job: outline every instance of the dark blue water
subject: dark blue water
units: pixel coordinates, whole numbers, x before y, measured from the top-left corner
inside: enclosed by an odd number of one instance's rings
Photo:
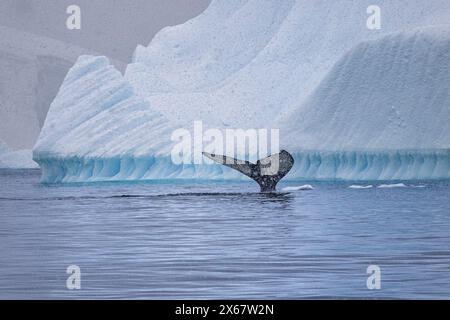
[[[416,187],[356,190],[348,188],[349,183],[308,182],[316,189],[271,195],[259,194],[254,183],[187,182],[176,184],[167,183],[113,184],[46,186],[39,184],[39,171],[0,171],[0,298],[211,298],[276,298],[450,298],[450,182],[420,182],[423,188]],[[66,289],[66,267],[74,264],[81,268],[81,290]],[[368,265],[378,265],[381,269],[381,290],[369,290],[366,285]],[[281,187],[306,183],[284,183]]]

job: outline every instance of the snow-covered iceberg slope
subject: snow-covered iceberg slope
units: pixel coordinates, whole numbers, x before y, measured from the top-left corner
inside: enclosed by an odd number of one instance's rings
[[[38,168],[38,164],[32,160],[32,150],[23,149],[23,150],[12,151],[4,142],[0,140],[0,169],[31,169]]]
[[[342,57],[302,107],[279,121],[284,133],[283,142],[286,148],[295,152],[296,164],[291,176],[306,178],[343,179],[399,179],[450,178],[450,27],[432,27],[390,35],[378,40],[361,43]]]
[[[169,119],[179,121],[207,119],[210,125],[249,128],[270,127],[277,116],[298,109],[327,74],[332,66],[349,50],[360,42],[378,38],[389,33],[432,25],[449,24],[450,4],[448,0],[409,0],[407,4],[402,1],[380,0],[338,0],[330,1],[324,0],[213,0],[207,10],[196,18],[182,25],[166,28],[156,35],[148,47],[138,46],[135,52],[133,62],[127,66],[126,76],[138,94],[148,99],[154,108],[166,114]],[[381,8],[381,30],[369,30],[366,26],[367,8],[374,3]]]
[[[450,147],[450,44],[450,25],[446,27],[432,27],[397,33],[383,37],[378,40],[363,42],[348,52],[338,61],[302,107],[279,120],[279,124],[286,133],[285,143],[289,148],[321,149],[325,150],[406,149],[441,149]]]
[[[407,6],[397,1],[381,0],[377,3],[383,10],[382,30],[366,29],[367,9],[372,1],[243,0],[231,1],[215,0],[202,15],[182,25],[163,29],[147,48],[138,46],[124,76],[108,64],[105,58],[81,57],[70,71],[51,106],[43,129],[34,150],[34,159],[40,164],[45,182],[154,179],[203,178],[209,179],[236,178],[241,176],[217,165],[176,165],[170,160],[171,136],[175,127],[191,128],[193,120],[203,120],[205,125],[220,128],[281,128],[281,146],[295,154],[296,164],[287,179],[386,179],[449,178],[449,99],[449,30],[446,26],[431,28],[425,26],[449,23],[450,5],[446,0],[410,1]]]
[[[57,96],[51,105],[43,128],[34,149],[37,158],[44,155],[53,156],[101,157],[122,156],[136,156],[154,154],[164,150],[165,145],[160,137],[165,137],[168,133],[168,122],[162,114],[153,110],[148,102],[134,95],[133,89],[118,71],[111,65],[106,57],[81,56],[67,74]],[[147,143],[141,144],[144,139]]]

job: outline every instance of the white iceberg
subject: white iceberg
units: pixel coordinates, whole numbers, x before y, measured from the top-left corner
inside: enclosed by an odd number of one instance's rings
[[[293,151],[296,164],[291,176],[306,178],[373,180],[436,179],[450,178],[450,94],[450,27],[436,27],[398,33],[373,41],[362,43],[341,58],[301,108],[290,113],[288,117],[280,121],[286,127],[282,134],[284,148]]]
[[[301,110],[304,102],[314,91],[336,62],[349,50],[362,41],[372,40],[394,32],[432,25],[449,24],[450,4],[447,0],[410,0],[406,6],[402,1],[380,0],[375,2],[381,9],[382,25],[380,30],[370,30],[366,27],[367,9],[374,2],[357,0],[316,1],[312,0],[213,0],[207,9],[199,16],[181,25],[166,28],[157,34],[148,47],[137,46],[132,63],[128,65],[125,75],[140,96],[147,98],[155,109],[167,115],[169,119],[183,122],[204,119],[217,128],[225,124],[231,127],[248,128],[271,127],[279,114],[288,114],[294,110]]]
[[[176,127],[190,128],[194,120],[202,120],[206,125],[218,128],[281,128],[281,146],[294,155],[295,164],[287,179],[403,180],[450,178],[450,72],[450,26],[424,27],[448,23],[450,8],[448,1],[435,0],[424,2],[416,0],[407,5],[387,0],[377,3],[383,8],[383,28],[378,32],[365,28],[365,7],[358,1],[321,2],[296,0],[282,1],[232,1],[216,0],[204,13],[182,25],[163,29],[148,47],[138,46],[124,77],[101,57],[81,57],[70,71],[52,104],[34,151],[34,158],[42,168],[44,182],[196,178],[209,179],[235,179],[241,177],[217,165],[176,165],[170,160],[171,134]]]
[[[14,151],[10,150],[8,146],[4,142],[0,140],[0,169],[33,169],[38,168],[38,164],[32,160],[32,150],[28,150],[26,149]]]

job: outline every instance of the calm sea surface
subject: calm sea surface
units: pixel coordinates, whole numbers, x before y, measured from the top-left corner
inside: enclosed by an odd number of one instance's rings
[[[376,188],[378,181],[369,189],[350,189],[351,182],[292,182],[280,184],[280,188],[310,183],[315,189],[273,194],[260,194],[256,184],[249,182],[236,183],[212,182],[107,183],[83,185],[46,186],[39,183],[39,171],[4,171],[0,172],[0,298],[89,298],[133,298],[216,299],[239,298],[259,299],[334,298],[450,298],[450,182],[404,182],[408,187]],[[77,265],[81,271],[81,290],[68,290],[66,286],[68,265]],[[381,290],[367,289],[368,265],[378,265],[381,271]]]

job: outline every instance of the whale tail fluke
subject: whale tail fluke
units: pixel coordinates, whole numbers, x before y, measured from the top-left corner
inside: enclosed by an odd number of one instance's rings
[[[249,177],[258,183],[261,189],[261,192],[272,192],[276,190],[276,185],[291,169],[294,163],[294,159],[290,153],[284,150],[281,151],[281,152],[259,160],[254,164],[248,161],[236,159],[228,156],[211,154],[203,151],[203,155],[211,159],[216,162],[236,170]]]

